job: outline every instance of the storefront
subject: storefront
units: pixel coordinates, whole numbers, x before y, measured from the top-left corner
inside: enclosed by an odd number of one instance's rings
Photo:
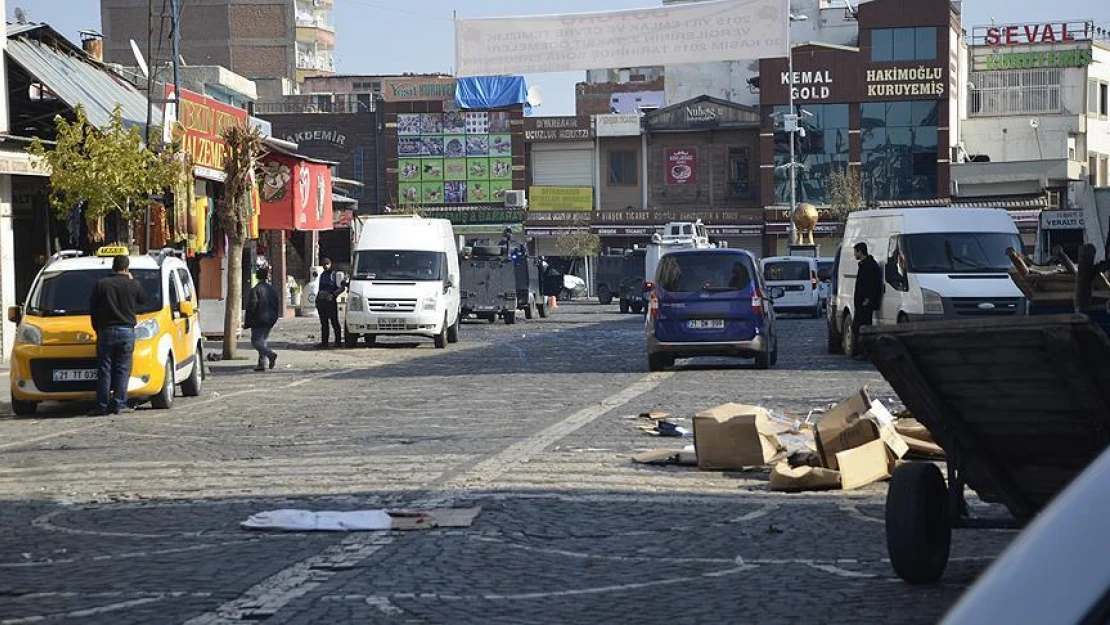
[[[529,186],[593,187],[595,183],[596,159],[593,130],[590,119],[586,117],[565,116],[561,117],[528,117],[524,119],[524,134]],[[528,193],[530,199],[534,194]]]

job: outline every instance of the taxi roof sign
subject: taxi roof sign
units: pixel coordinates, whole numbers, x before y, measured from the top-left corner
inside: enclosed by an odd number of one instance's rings
[[[127,246],[117,245],[110,245],[108,246],[103,246],[96,251],[96,256],[101,257],[126,256],[131,252]]]

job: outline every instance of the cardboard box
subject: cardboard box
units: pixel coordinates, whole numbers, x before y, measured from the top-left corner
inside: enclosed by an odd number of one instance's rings
[[[730,403],[695,414],[693,421],[696,454],[699,468],[706,470],[740,470],[746,467],[768,464],[782,448],[775,433],[778,428],[770,418],[765,408]]]
[[[792,467],[786,462],[779,462],[774,465],[770,478],[770,491],[791,492],[814,491],[840,488],[841,478],[839,472],[828,469],[806,466]]]
[[[874,420],[862,417],[871,409],[872,403],[865,387],[831,409],[815,426],[815,444],[825,467],[836,470],[838,466],[837,454],[863,445],[880,438],[879,428]]]
[[[836,459],[840,472],[842,488],[846,490],[853,490],[874,482],[890,477],[893,467],[893,461],[890,453],[886,445],[882,440],[877,439],[861,446],[836,453]]]

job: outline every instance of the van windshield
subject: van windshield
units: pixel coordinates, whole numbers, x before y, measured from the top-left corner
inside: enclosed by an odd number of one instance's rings
[[[752,276],[745,258],[736,254],[677,254],[664,256],[658,268],[658,280],[661,287],[669,292],[727,291],[748,289]]]
[[[770,282],[779,281],[810,281],[810,263],[793,261],[781,261],[779,262],[769,262],[764,265],[764,279]]]
[[[98,280],[112,274],[111,269],[106,269],[62,271],[43,274],[28,299],[28,312],[40,316],[57,316],[86,315],[90,314],[90,302],[94,285]],[[137,314],[148,314],[162,309],[162,283],[160,270],[154,269],[131,269],[131,274],[143,287],[147,295],[147,302],[136,309]]]
[[[903,235],[901,241],[909,271],[923,273],[1006,272],[1012,265],[1006,253],[1007,248],[1022,250],[1022,242],[1018,234],[971,232],[967,233],[934,233]]]
[[[442,281],[444,278],[445,254],[441,252],[405,250],[367,250],[356,252],[353,275],[353,279],[360,280]]]

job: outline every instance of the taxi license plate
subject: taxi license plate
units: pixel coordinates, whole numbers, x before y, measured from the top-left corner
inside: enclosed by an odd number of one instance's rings
[[[382,318],[377,320],[377,326],[390,326],[405,325],[406,321],[402,318]]]
[[[722,319],[713,319],[711,320],[692,320],[687,322],[688,327],[692,329],[723,329],[725,326],[725,321]]]
[[[98,373],[96,369],[76,369],[72,370],[53,370],[53,382],[69,382],[94,381],[98,379]]]

